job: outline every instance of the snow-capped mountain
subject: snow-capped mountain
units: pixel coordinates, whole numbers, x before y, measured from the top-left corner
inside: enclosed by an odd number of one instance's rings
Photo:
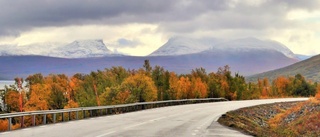
[[[71,58],[78,58],[97,57],[108,56],[112,55],[116,55],[106,47],[102,40],[78,40],[80,41],[75,41],[69,44],[55,43],[42,43],[27,45],[22,46],[14,45],[9,45],[1,46],[0,52],[0,56],[13,55],[33,55],[48,56],[52,57]]]
[[[173,56],[180,55],[191,54],[209,51],[213,51],[224,52],[224,51],[231,52],[242,52],[246,51],[247,52],[259,50],[272,50],[280,52],[286,56],[290,58],[292,58],[297,59],[295,55],[292,51],[282,44],[278,42],[269,40],[261,40],[254,38],[248,38],[240,39],[229,41],[224,41],[216,39],[195,39],[176,37],[178,38],[175,38],[169,39],[167,43],[166,43],[161,47],[157,50],[150,54],[150,56]]]
[[[189,54],[198,53],[206,50],[211,49],[214,44],[218,43],[219,40],[215,39],[206,39],[208,38],[200,39],[195,39],[183,37],[175,37],[170,39],[169,39],[167,43],[166,43],[158,49],[149,55],[150,56],[173,56]]]
[[[260,40],[256,38],[246,38],[242,39],[239,39],[226,42],[215,45],[212,49],[213,50],[221,50],[238,52],[241,51],[245,51],[247,52],[259,50],[270,50],[277,51],[281,53],[290,58],[294,58],[297,59],[297,58],[293,52],[288,48],[284,45],[278,42],[270,40]]]
[[[49,56],[68,58],[75,58],[94,57],[99,57],[111,55],[113,54],[105,45],[102,40],[83,40],[81,41],[75,41],[71,43],[64,46],[60,46],[60,47],[54,50],[53,49]]]

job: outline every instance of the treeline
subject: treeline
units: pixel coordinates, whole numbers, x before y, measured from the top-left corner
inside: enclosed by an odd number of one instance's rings
[[[137,70],[128,70],[122,67],[115,67],[94,71],[89,74],[79,74],[69,77],[63,74],[51,74],[47,76],[40,74],[31,75],[24,80],[20,78],[15,78],[16,84],[8,87],[1,93],[1,97],[6,107],[0,109],[4,112],[15,112],[39,110],[48,110],[68,108],[96,106],[121,104],[139,102],[182,99],[199,98],[209,98],[222,97],[231,100],[236,100],[285,97],[300,96],[306,96],[304,97],[314,96],[318,88],[317,84],[306,80],[303,76],[299,74],[294,77],[279,77],[271,82],[267,79],[258,80],[256,83],[246,83],[245,78],[237,73],[233,75],[228,66],[222,67],[215,72],[207,73],[204,68],[199,68],[192,70],[190,74],[177,74],[174,72],[170,72],[159,66],[152,67],[147,59],[142,68]]]

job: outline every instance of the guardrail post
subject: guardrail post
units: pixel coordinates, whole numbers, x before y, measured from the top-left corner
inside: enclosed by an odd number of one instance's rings
[[[32,118],[32,123],[34,127],[35,125],[35,123],[36,115],[33,115]]]
[[[71,112],[68,112],[68,120],[69,122],[72,118],[71,117]]]
[[[53,113],[53,123],[56,123],[56,113]]]
[[[46,122],[46,114],[44,114],[43,117],[43,123],[45,126]]]
[[[90,117],[92,117],[92,110],[90,110]]]
[[[21,125],[21,128],[25,127],[24,126],[24,116],[21,116],[21,123],[20,121]]]
[[[76,120],[80,119],[79,118],[79,111],[76,111]]]
[[[85,110],[83,110],[83,118],[86,118]]]
[[[62,117],[62,122],[64,122],[65,121],[64,114],[63,112],[61,113]]]
[[[9,117],[8,120],[8,129],[10,132],[11,128],[12,122],[12,117]]]

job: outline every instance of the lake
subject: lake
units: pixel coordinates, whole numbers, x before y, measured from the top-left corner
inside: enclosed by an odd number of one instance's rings
[[[16,82],[14,81],[4,80],[0,80],[0,89],[4,89],[5,85],[10,86],[8,85],[12,85]]]

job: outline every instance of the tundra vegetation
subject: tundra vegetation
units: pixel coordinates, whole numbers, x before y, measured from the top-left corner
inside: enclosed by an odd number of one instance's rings
[[[310,98],[308,101],[300,102],[294,102],[278,103],[262,105],[251,107],[239,109],[234,111],[228,112],[221,117],[218,121],[222,124],[242,131],[253,136],[266,137],[272,136],[273,137],[288,137],[286,136],[294,137],[307,136],[305,137],[314,136],[320,136],[320,124],[319,120],[320,116],[320,91],[318,86],[318,92],[315,97]]]

